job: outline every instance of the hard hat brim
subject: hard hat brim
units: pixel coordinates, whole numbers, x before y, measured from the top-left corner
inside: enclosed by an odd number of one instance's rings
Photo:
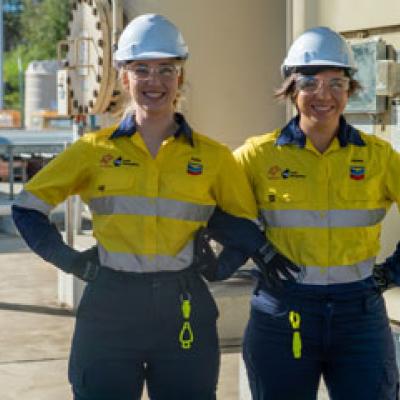
[[[133,61],[163,59],[173,59],[171,58],[186,59],[188,55],[181,55],[175,54],[168,52],[164,52],[160,51],[156,52],[155,51],[153,52],[143,52],[133,56],[132,55],[131,53],[127,54],[123,54],[122,51],[120,54],[116,53],[114,57],[114,60],[118,62],[119,61]]]
[[[300,67],[315,66],[338,68],[350,69],[354,71],[358,70],[354,66],[328,60],[313,60],[306,64],[294,64],[292,65],[284,64],[285,67],[290,68]]]
[[[327,68],[338,68],[348,70],[351,75],[357,72],[358,69],[354,66],[341,63],[337,63],[332,61],[322,60],[314,60],[306,64],[287,65],[283,64],[281,67],[281,73],[284,78],[288,77],[296,68],[318,67]]]

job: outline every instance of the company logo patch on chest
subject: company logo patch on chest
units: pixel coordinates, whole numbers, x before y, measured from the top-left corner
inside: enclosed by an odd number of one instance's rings
[[[363,166],[359,166],[351,165],[350,168],[349,175],[351,179],[356,180],[363,180],[365,177],[365,167]]]
[[[139,164],[138,163],[128,159],[123,159],[122,156],[116,157],[115,157],[111,154],[107,154],[103,155],[100,160],[100,166],[104,168],[112,167],[129,166],[139,166]]]
[[[268,179],[273,180],[285,179],[292,178],[304,178],[307,176],[292,169],[286,168],[282,168],[277,165],[273,165],[275,166],[272,166],[268,169],[267,174]]]
[[[280,179],[282,170],[278,165],[273,165],[268,169],[267,174],[268,179]]]
[[[128,159],[123,159],[121,156],[115,159],[114,158],[113,164],[115,167],[124,166],[139,166],[139,164],[138,163]]]
[[[187,173],[190,175],[201,175],[203,172],[203,165],[201,161],[201,159],[193,157],[190,157],[192,158],[188,161],[187,168]]]
[[[105,154],[101,157],[100,162],[100,166],[103,167],[109,167],[114,157],[110,154]]]

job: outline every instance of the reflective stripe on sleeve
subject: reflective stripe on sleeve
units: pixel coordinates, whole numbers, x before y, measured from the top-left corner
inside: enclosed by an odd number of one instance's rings
[[[17,206],[34,210],[38,211],[46,215],[50,215],[49,214],[54,207],[54,206],[50,205],[31,193],[27,191],[23,190],[18,196],[14,204]]]
[[[185,247],[176,256],[156,255],[142,255],[123,253],[119,253],[106,250],[101,244],[98,244],[100,260],[101,264],[113,269],[121,271],[142,273],[144,272],[177,271],[182,270],[188,267],[193,262],[193,241],[189,241]]]
[[[306,284],[319,285],[338,284],[349,283],[363,280],[372,275],[372,271],[377,257],[373,257],[352,265],[322,267],[316,266],[310,266],[302,267],[302,271],[298,279],[297,279],[299,283]]]
[[[168,199],[142,197],[140,196],[109,196],[91,199],[89,203],[90,208],[93,214],[102,215],[113,215],[118,214],[135,215],[158,216],[182,220],[195,221],[208,221],[214,210],[214,205],[203,205]]]
[[[381,208],[377,209],[365,209],[343,210],[262,210],[261,212],[267,226],[272,227],[289,227],[293,228],[302,227],[314,227],[318,228],[329,227],[363,227],[376,225],[382,221],[386,213],[386,209]]]

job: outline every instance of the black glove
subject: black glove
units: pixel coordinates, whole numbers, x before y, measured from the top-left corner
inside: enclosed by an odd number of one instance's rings
[[[207,228],[200,228],[197,232],[195,237],[194,266],[208,281],[212,282],[225,280],[232,276],[235,271],[243,265],[245,264],[249,257],[239,250],[233,247],[224,247],[221,252],[217,255],[214,251],[210,243],[211,239],[215,240],[211,231]]]
[[[211,237],[210,236],[210,232],[206,227],[202,227],[198,229],[195,235],[194,242],[194,256],[193,265],[208,281],[212,282],[217,280],[217,271],[218,265],[217,256],[212,248],[210,244]]]
[[[13,205],[12,210],[13,220],[21,235],[31,249],[45,260],[67,273],[71,273],[85,281],[91,281],[96,279],[100,266],[97,249],[96,246],[86,251],[80,252],[72,248],[65,243],[60,233],[54,224],[50,223],[48,216],[38,211]]]
[[[71,261],[65,271],[73,274],[73,275],[86,282],[94,281],[97,277],[101,267],[98,255],[98,250],[97,246],[93,246],[93,247],[89,249],[82,252],[77,252],[75,256],[71,258]]]
[[[395,250],[392,255],[387,258],[383,263],[375,265],[373,269],[373,276],[375,280],[377,286],[382,292],[395,286],[400,286],[400,241],[397,245]]]
[[[393,278],[392,274],[390,270],[386,264],[386,262],[385,262],[381,264],[376,264],[373,269],[373,277],[377,286],[381,292],[383,292],[395,286],[396,286],[393,280]]]
[[[234,271],[246,261],[246,257],[251,257],[257,265],[265,279],[268,286],[271,287],[281,286],[283,277],[293,282],[301,269],[285,257],[275,251],[272,245],[266,242],[265,236],[255,223],[245,218],[242,218],[231,215],[216,207],[212,216],[207,225],[211,230],[210,237],[223,244],[227,251],[222,253],[218,259],[218,274],[222,274],[221,270],[230,271]]]
[[[295,282],[298,275],[301,271],[301,268],[282,255],[276,252],[271,243],[267,243],[259,249],[252,257],[253,260],[256,264],[265,278],[265,282],[269,288],[273,288],[282,287],[282,278],[286,278],[288,281]]]

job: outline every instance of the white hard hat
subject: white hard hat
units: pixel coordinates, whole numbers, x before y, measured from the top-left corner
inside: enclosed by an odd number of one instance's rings
[[[291,46],[281,68],[282,76],[287,77],[295,68],[308,67],[333,67],[345,69],[352,75],[357,69],[355,64],[351,47],[341,35],[327,27],[316,27],[306,31],[295,40]]]
[[[119,39],[118,43],[118,47],[113,56],[115,62],[121,62],[139,60],[148,60],[162,58],[173,58],[186,59],[188,56],[188,48],[185,43],[182,35],[175,25],[161,15],[155,14],[145,14],[135,18],[126,26]]]

